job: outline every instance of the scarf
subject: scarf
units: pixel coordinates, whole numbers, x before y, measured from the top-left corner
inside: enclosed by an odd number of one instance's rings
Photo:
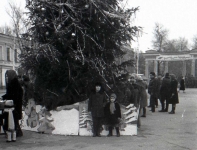
[[[15,129],[15,125],[14,121],[13,112],[14,108],[6,108],[5,107],[4,112],[8,112],[8,129],[10,130],[14,130]]]
[[[114,102],[110,102],[110,113],[113,114],[114,114],[115,109],[116,111],[115,104]]]

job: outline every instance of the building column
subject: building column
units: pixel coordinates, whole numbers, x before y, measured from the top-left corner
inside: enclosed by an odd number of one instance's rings
[[[183,61],[183,65],[182,76],[184,76],[185,78],[186,74],[186,63],[187,62]]]
[[[149,61],[147,60],[145,60],[145,75],[148,80],[149,77]]]
[[[195,76],[195,59],[192,59],[191,68],[191,76],[192,74],[194,78]]]
[[[165,68],[164,73],[168,73],[168,61],[165,61]]]
[[[154,71],[157,76],[158,73],[158,61],[156,60],[154,60]]]

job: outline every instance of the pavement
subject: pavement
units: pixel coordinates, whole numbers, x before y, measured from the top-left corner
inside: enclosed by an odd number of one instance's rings
[[[147,118],[141,118],[141,126],[138,130],[138,135],[136,136],[104,137],[92,137],[72,136],[68,136],[45,134],[40,134],[36,132],[28,131],[23,131],[25,136],[17,138],[17,142],[7,143],[5,142],[6,140],[4,135],[0,135],[0,149],[5,150],[69,150],[128,150],[197,150],[197,89],[186,89],[186,93],[179,92],[179,103],[176,108],[176,114],[169,114],[166,112],[158,112],[160,109],[160,104],[155,113],[153,113],[147,108]],[[171,105],[169,110],[170,112]]]

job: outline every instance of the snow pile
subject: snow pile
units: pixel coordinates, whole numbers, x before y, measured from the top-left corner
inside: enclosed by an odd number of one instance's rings
[[[79,125],[79,111],[73,108],[74,109],[68,110],[63,110],[63,109],[60,111],[50,111],[51,115],[50,117],[53,118],[54,121],[50,123],[55,127],[55,130],[53,130],[52,134],[69,135],[78,135]],[[25,130],[33,131],[38,132],[37,128],[38,129],[40,125],[38,119],[39,121],[39,114],[38,115],[37,122],[37,126],[35,127],[28,126],[27,122],[28,116],[27,116],[24,111],[23,114],[24,117],[22,121],[22,129]],[[37,105],[36,108],[36,112],[39,113],[41,109],[42,107],[39,105]]]
[[[79,111],[73,108],[74,109],[68,110],[62,110],[58,112],[59,111],[51,111],[49,112],[53,115],[50,117],[54,118],[54,121],[51,123],[55,126],[55,130],[51,133],[55,134],[68,135],[78,135],[79,125]]]

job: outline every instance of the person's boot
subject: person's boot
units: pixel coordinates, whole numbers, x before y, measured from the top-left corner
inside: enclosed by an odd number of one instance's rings
[[[93,123],[93,137],[94,137],[98,136],[96,134],[96,128],[97,128],[96,124]]]
[[[107,136],[109,137],[112,136],[112,127],[108,127],[109,133]]]
[[[143,115],[140,117],[146,117],[146,108],[144,106],[143,111]]]
[[[165,112],[168,112],[168,104],[166,104]]]
[[[164,103],[161,103],[162,109],[158,111],[161,112],[165,112],[164,105]]]
[[[116,127],[117,138],[118,137],[120,137],[119,127]]]
[[[151,111],[154,112],[155,112],[155,106],[152,106],[152,107]]]
[[[169,111],[169,114],[175,114],[175,106],[172,105],[172,109],[170,113]]]
[[[16,131],[13,131],[12,134],[12,142],[16,142]]]
[[[11,142],[11,132],[7,131],[6,134],[7,132],[7,141],[5,142]]]

